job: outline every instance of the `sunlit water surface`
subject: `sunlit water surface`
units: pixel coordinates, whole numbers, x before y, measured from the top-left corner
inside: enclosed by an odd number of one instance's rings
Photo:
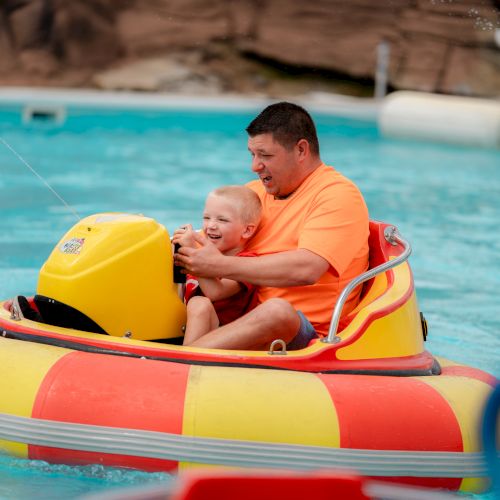
[[[413,253],[410,259],[415,278],[419,303],[429,323],[430,333],[427,348],[433,353],[481,368],[500,377],[500,322],[498,292],[500,285],[500,151],[382,139],[373,124],[315,113],[324,161],[338,169],[357,183],[365,196],[372,218],[394,223],[412,244]],[[41,122],[22,126],[19,111],[13,108],[0,113],[0,135],[82,216],[105,211],[123,211],[143,214],[156,218],[171,231],[182,222],[201,224],[200,215],[206,193],[217,185],[246,182],[252,178],[244,128],[254,116],[253,112],[173,112],[164,113],[106,112],[81,109],[72,111],[63,127]],[[38,270],[60,237],[76,222],[76,218],[12,152],[0,143],[0,203],[2,222],[0,237],[0,298],[6,298],[18,294],[32,295],[36,288]],[[16,459],[0,455],[0,499],[75,498],[85,493],[129,485],[172,480],[167,474],[154,474],[101,467],[68,467]]]

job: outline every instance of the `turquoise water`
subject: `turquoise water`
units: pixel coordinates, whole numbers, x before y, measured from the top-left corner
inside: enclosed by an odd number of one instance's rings
[[[104,492],[110,490],[124,489],[152,485],[164,484],[167,488],[172,482],[174,477],[164,473],[150,473],[93,465],[73,467],[62,465],[52,465],[42,461],[25,460],[13,458],[0,454],[0,500],[25,500],[37,499],[41,500],[64,499],[74,499],[92,493]]]
[[[430,335],[427,348],[433,353],[481,368],[500,377],[500,325],[498,293],[500,286],[500,151],[382,139],[372,123],[315,114],[324,160],[355,181],[364,193],[372,218],[394,223],[412,244],[413,253],[410,259],[415,278],[420,305],[429,323]],[[144,214],[156,218],[171,231],[178,225],[187,222],[199,223],[205,194],[217,185],[246,182],[252,178],[244,128],[253,117],[253,112],[118,112],[74,109],[63,127],[41,122],[27,126],[22,125],[18,109],[0,110],[0,135],[34,167],[81,216],[104,211],[124,211]],[[36,288],[38,270],[62,234],[77,221],[75,217],[4,145],[0,144],[0,205],[2,220],[0,236],[0,298],[19,294],[32,294]],[[153,475],[140,472],[95,467],[75,468],[14,459],[0,455],[0,499],[75,497],[86,492],[170,479],[167,474]]]

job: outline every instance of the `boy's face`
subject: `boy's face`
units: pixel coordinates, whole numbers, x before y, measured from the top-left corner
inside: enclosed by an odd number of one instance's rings
[[[234,200],[224,196],[220,196],[211,194],[207,198],[203,215],[203,230],[207,238],[217,247],[219,251],[225,254],[231,254],[236,253],[242,249],[248,239],[253,233],[254,225],[244,224],[241,219],[238,209]]]

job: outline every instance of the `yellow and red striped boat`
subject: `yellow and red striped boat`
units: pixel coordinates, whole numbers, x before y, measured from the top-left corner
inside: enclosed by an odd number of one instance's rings
[[[419,311],[411,271],[408,264],[409,246],[391,225],[372,221],[370,227],[370,271],[352,283],[352,287],[365,283],[359,307],[339,322],[341,305],[334,311],[329,337],[295,352],[273,347],[269,352],[217,350],[185,347],[174,344],[184,320],[183,308],[172,280],[170,241],[164,228],[151,219],[139,216],[101,214],[85,219],[64,236],[41,271],[37,295],[52,298],[62,290],[68,306],[82,310],[108,334],[90,332],[25,319],[11,299],[0,303],[0,449],[21,457],[71,464],[97,463],[151,470],[174,470],[196,464],[295,469],[348,468],[362,474],[412,484],[475,492],[485,488],[486,467],[480,452],[480,425],[482,409],[497,380],[483,371],[432,356],[424,347],[426,328]],[[142,304],[140,279],[171,306],[165,311]],[[87,253],[106,243],[108,266],[101,255],[93,261]],[[77,283],[73,290],[66,274],[68,265]],[[140,272],[134,270],[132,254],[139,255]],[[166,332],[165,323],[172,325],[163,342],[156,341]],[[37,309],[37,299],[29,299],[32,308]],[[97,277],[99,288],[89,284]]]

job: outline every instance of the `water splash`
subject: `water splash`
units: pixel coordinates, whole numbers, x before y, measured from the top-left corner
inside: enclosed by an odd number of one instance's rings
[[[494,23],[489,19],[481,15],[478,9],[474,8],[470,8],[468,11],[468,16],[474,19],[474,26],[478,29],[485,31],[492,31],[496,28]]]

